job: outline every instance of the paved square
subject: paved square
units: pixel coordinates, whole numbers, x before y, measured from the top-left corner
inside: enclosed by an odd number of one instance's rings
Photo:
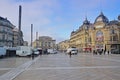
[[[4,64],[2,65],[0,65],[0,80],[120,80],[120,55],[111,54],[109,55],[101,55],[83,54],[83,53],[76,55],[72,55],[71,59],[69,56],[70,55],[66,55],[63,53],[58,53],[60,54],[55,54],[45,55],[39,56],[33,60],[32,60],[28,58],[14,58],[4,59],[0,61],[1,64]]]
[[[120,55],[112,55],[114,54],[108,55],[88,55],[90,54],[85,55],[81,54],[77,55],[73,55],[70,59],[68,55],[62,54],[57,54],[55,55],[46,55],[40,56],[38,60],[35,62],[21,74],[17,76],[14,80],[120,80]]]

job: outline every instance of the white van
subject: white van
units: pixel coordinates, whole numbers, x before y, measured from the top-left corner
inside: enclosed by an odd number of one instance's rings
[[[66,53],[69,54],[71,52],[72,55],[76,55],[78,53],[78,49],[76,48],[68,48]]]
[[[57,50],[53,49],[49,49],[46,51],[50,54],[56,54],[57,52]]]
[[[16,51],[16,55],[19,56],[30,56],[32,53],[32,47],[28,46],[18,46]]]
[[[0,47],[0,57],[4,57],[6,54],[6,48],[2,47]]]

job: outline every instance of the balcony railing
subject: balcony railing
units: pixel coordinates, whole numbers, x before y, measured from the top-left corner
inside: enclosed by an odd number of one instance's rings
[[[119,44],[119,43],[118,39],[117,41],[109,41],[106,43],[111,44]]]

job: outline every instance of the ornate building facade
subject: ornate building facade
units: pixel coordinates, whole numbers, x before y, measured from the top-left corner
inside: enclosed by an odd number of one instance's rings
[[[18,28],[14,28],[13,31],[13,47],[24,45],[24,41],[22,36],[21,38],[21,34],[23,36],[22,30],[21,32]]]
[[[53,40],[51,37],[47,36],[40,36],[38,40],[37,38],[33,43],[33,47],[37,48],[48,49],[56,49],[56,40]]]
[[[0,17],[0,46],[4,47],[2,46],[12,47],[13,45],[13,29],[16,27],[8,20],[7,19],[7,18]]]
[[[20,30],[18,29],[8,20],[7,19],[7,18],[0,17],[0,46],[4,47],[2,46],[10,47],[14,47],[18,46],[23,45],[24,42],[22,36],[21,38],[21,34],[23,37],[23,35],[22,31],[18,31]]]
[[[102,49],[108,51],[108,50],[110,51],[114,49],[118,49],[116,50],[120,51],[120,24],[119,20],[117,20],[109,21],[107,17],[101,12],[99,16],[96,18],[94,23],[90,23],[87,19],[87,17],[81,26],[76,31],[72,31],[71,33],[69,46],[72,47],[76,47],[81,51],[87,51],[85,50],[90,51],[100,49]]]
[[[58,45],[58,50],[61,51],[66,51],[69,47],[69,40],[64,40],[66,41],[59,42]]]

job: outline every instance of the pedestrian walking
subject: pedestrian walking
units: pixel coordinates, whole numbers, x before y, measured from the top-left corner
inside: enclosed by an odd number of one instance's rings
[[[109,54],[109,49],[108,51],[108,56]]]
[[[42,56],[42,50],[40,49],[41,50],[37,50],[39,51],[39,55]]]
[[[93,50],[93,55],[95,55],[95,50]]]
[[[32,60],[34,60],[34,51],[32,51]]]
[[[95,50],[95,55],[97,55],[97,50]]]
[[[103,51],[103,52],[105,56],[106,50]]]
[[[70,59],[71,58],[71,54],[72,55],[70,50],[69,55]]]

